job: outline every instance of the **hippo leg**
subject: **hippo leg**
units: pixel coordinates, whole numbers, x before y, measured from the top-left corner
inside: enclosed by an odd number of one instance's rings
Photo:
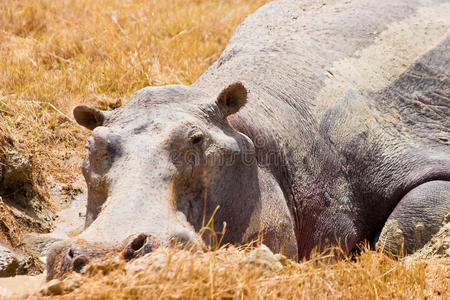
[[[397,205],[386,222],[375,244],[376,249],[396,255],[401,255],[410,254],[424,246],[440,228],[446,215],[450,212],[450,181],[432,181],[423,184],[415,188],[405,195]]]

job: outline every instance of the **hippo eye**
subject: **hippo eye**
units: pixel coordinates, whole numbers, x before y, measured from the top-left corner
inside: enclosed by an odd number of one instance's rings
[[[191,141],[192,143],[192,144],[196,145],[201,144],[201,143],[203,139],[203,137],[201,136],[195,136],[197,137],[193,137]]]
[[[197,129],[190,133],[189,138],[190,143],[195,146],[200,146],[202,143],[204,139],[204,135],[203,134],[200,130]]]

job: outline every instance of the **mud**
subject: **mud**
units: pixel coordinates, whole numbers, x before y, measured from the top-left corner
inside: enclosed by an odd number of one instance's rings
[[[0,244],[5,244],[17,248],[21,248],[21,241],[25,233],[31,232],[48,233],[53,229],[53,220],[54,208],[50,202],[46,191],[46,184],[40,171],[38,166],[34,164],[33,157],[27,157],[21,152],[16,144],[11,137],[0,133]]]
[[[69,185],[63,185],[54,183],[51,187],[50,192],[50,199],[56,203],[61,202],[58,210],[55,215],[54,228],[52,232],[43,234],[34,232],[25,235],[23,239],[23,244],[27,246],[28,251],[39,257],[45,263],[45,257],[50,246],[55,242],[68,239],[74,236],[81,231],[84,225],[86,205],[86,194],[80,185],[73,184]]]
[[[30,252],[28,248],[23,242],[25,236],[30,233],[50,233],[54,227],[53,223],[55,210],[49,199],[46,189],[46,183],[39,168],[35,163],[32,156],[25,155],[20,146],[9,136],[0,131],[0,277],[18,275],[43,273],[45,265],[37,256]]]
[[[8,277],[18,275],[29,274],[36,275],[41,273],[45,270],[45,266],[41,260],[35,256],[31,255],[28,253],[19,250],[15,250],[9,249],[3,246],[0,246],[0,277]]]
[[[55,183],[49,185],[50,191],[50,200],[58,204],[62,207],[55,215],[56,217],[53,223],[54,229],[52,232],[44,234],[35,232],[31,232],[23,235],[22,242],[23,247],[27,249],[28,253],[32,254],[30,257],[38,258],[41,263],[41,274],[36,276],[22,275],[12,277],[0,278],[0,299],[19,299],[24,298],[28,295],[38,292],[44,288],[43,294],[58,294],[59,282],[46,283],[46,275],[44,271],[45,257],[47,251],[51,244],[59,240],[68,238],[80,231],[84,224],[86,198],[85,191],[76,184],[78,182],[75,178],[75,184],[67,185],[63,185]],[[15,269],[19,271],[18,264]],[[15,274],[8,274],[11,276]]]

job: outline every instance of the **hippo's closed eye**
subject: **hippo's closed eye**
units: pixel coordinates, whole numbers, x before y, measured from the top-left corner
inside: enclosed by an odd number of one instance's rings
[[[188,139],[190,143],[194,146],[201,146],[201,145],[203,142],[204,138],[204,134],[200,129],[196,128],[192,130],[191,131],[188,136]]]

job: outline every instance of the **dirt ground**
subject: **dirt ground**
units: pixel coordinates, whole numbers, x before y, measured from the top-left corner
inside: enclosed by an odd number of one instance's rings
[[[4,299],[9,298],[11,299],[24,297],[26,294],[35,292],[40,290],[45,284],[45,276],[43,274],[35,276],[20,275],[13,277],[0,278],[0,299]]]
[[[40,273],[43,269],[46,248],[55,240],[72,236],[81,230],[84,220],[86,188],[80,170],[89,132],[75,124],[71,112],[76,104],[87,104],[105,110],[114,109],[124,104],[133,92],[148,85],[190,84],[204,72],[209,65],[217,59],[237,25],[249,14],[269,0],[198,0],[194,1],[176,0],[147,1],[95,0],[2,0],[0,6],[0,176],[3,185],[0,189],[0,244],[20,252],[23,274]],[[45,283],[43,274],[37,276],[23,275],[0,279],[0,299],[9,297],[13,299],[35,292],[31,298],[96,299],[128,298],[269,298],[340,299],[344,298],[403,299],[448,299],[450,295],[449,224],[425,251],[412,258],[396,260],[372,251],[364,251],[360,257],[332,263],[321,255],[309,262],[287,262],[267,253],[261,261],[251,263],[252,249],[223,248],[210,253],[190,253],[161,250],[128,266],[114,260],[90,267],[83,276],[73,275],[63,281]]]

